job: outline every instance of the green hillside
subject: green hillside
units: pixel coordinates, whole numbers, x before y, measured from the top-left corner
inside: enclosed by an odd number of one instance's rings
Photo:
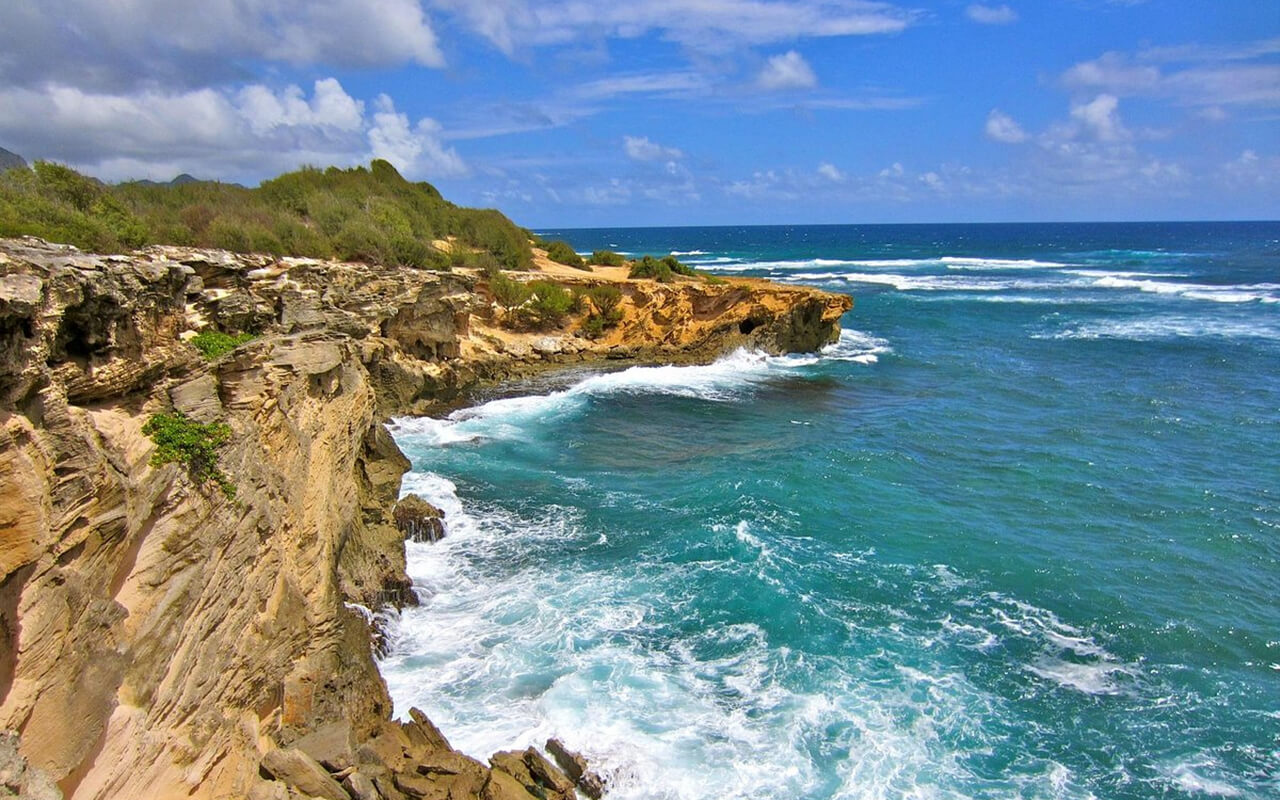
[[[450,236],[469,248],[490,253],[503,268],[522,268],[531,262],[529,234],[496,210],[461,208],[445,200],[430,183],[406,181],[387,161],[374,160],[368,168],[306,168],[271,179],[254,188],[208,181],[187,181],[164,184],[137,182],[109,186],[59,164],[37,161],[32,168],[0,172],[0,237],[32,235],[98,252],[120,252],[153,243],[222,248],[235,251],[368,261],[385,265],[445,269],[457,255],[437,249],[432,243]]]

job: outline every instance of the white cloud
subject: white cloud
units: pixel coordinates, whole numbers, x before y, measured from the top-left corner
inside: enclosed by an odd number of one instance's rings
[[[652,141],[647,137],[624,136],[624,149],[628,157],[637,161],[656,161],[660,160],[667,161],[684,157],[682,151],[676,148],[663,146]]]
[[[1100,94],[1093,100],[1087,103],[1072,106],[1070,113],[1072,118],[1083,124],[1086,130],[1100,142],[1115,142],[1130,139],[1131,135],[1120,120],[1118,112],[1118,100],[1114,95]]]
[[[899,9],[887,3],[858,0],[632,0],[625,3],[595,3],[578,0],[434,0],[433,6],[448,11],[509,55],[521,44],[536,46],[567,43],[593,37],[637,38],[654,32],[696,50],[713,51],[806,38],[896,33],[910,26],[921,14]]]
[[[671,72],[640,73],[610,76],[579,85],[569,92],[575,97],[587,100],[599,100],[627,94],[662,94],[666,95],[699,93],[705,91],[709,85],[707,79],[698,73],[686,71]]]
[[[410,174],[459,175],[467,172],[466,165],[453,148],[445,148],[439,140],[440,125],[430,118],[422,118],[412,128],[407,115],[396,111],[392,99],[383,93],[375,101],[376,110],[368,134],[371,156],[388,160],[399,170]]]
[[[386,158],[412,176],[458,175],[467,167],[455,150],[442,146],[438,123],[425,117],[412,124],[385,95],[376,99],[371,116],[361,101],[350,96],[335,78],[316,80],[310,97],[299,87],[291,85],[279,90],[256,84],[225,92],[209,89],[123,93],[97,93],[64,86],[0,89],[0,136],[29,157],[62,160],[106,180],[141,178],[169,179],[181,171],[204,177],[251,182],[302,165],[350,165],[378,157]]]
[[[1120,97],[1141,95],[1168,98],[1181,105],[1200,106],[1250,105],[1259,106],[1280,106],[1280,65],[1272,63],[1241,63],[1271,55],[1280,50],[1280,39],[1246,44],[1232,49],[1189,46],[1144,50],[1136,57],[1116,52],[1108,52],[1093,60],[1077,63],[1063,73],[1061,83],[1068,88],[1079,91],[1103,91]],[[1167,70],[1158,65],[1188,61],[1192,66]]]
[[[824,162],[820,164],[817,170],[818,174],[831,181],[837,183],[841,183],[845,181],[847,176],[833,164]]]
[[[786,53],[770,57],[758,76],[757,83],[763,89],[773,91],[779,90],[811,88],[817,84],[817,79],[811,67],[799,53],[793,50]]]
[[[211,0],[196,5],[168,0],[130,0],[126,2],[103,2],[99,0],[45,0],[22,3],[15,13],[6,14],[0,34],[0,82],[13,86],[35,86],[50,82],[98,91],[119,91],[141,86],[189,87],[243,77],[242,59],[297,65],[320,64],[357,67],[387,66],[414,63],[435,68],[445,63],[434,32],[417,0]]]
[[[1011,24],[1019,18],[1017,12],[1008,5],[993,6],[980,4],[972,4],[967,7],[965,12],[969,19],[980,24],[995,25]]]
[[[997,109],[992,109],[987,118],[985,125],[986,135],[993,140],[1005,143],[1015,144],[1027,141],[1028,135],[1013,118]]]

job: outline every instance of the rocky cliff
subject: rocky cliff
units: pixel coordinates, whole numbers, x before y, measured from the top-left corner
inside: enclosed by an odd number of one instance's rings
[[[0,241],[0,729],[17,731],[21,767],[73,798],[488,798],[573,797],[574,784],[537,752],[497,754],[487,766],[454,752],[424,715],[394,723],[387,691],[373,661],[370,611],[415,602],[404,568],[403,534],[391,515],[407,463],[381,423],[389,416],[456,400],[478,385],[556,365],[608,359],[702,361],[741,344],[771,350],[812,350],[835,338],[848,298],[752,281],[654,283],[586,273],[554,276],[563,282],[614,282],[623,295],[618,326],[593,341],[576,335],[574,319],[553,330],[513,332],[499,325],[482,276],[156,247],[127,256],[97,256],[34,240]],[[225,424],[230,434],[216,462],[235,490],[232,497],[177,463],[157,465],[155,444],[143,429],[152,415],[177,411],[193,422]],[[197,330],[255,333],[256,338],[210,360],[190,343]]]

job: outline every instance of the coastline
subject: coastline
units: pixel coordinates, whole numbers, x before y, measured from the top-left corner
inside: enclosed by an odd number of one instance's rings
[[[492,768],[458,755],[424,715],[394,723],[385,683],[372,660],[370,625],[358,610],[411,604],[402,533],[390,516],[407,463],[382,424],[388,417],[458,404],[482,387],[590,364],[703,363],[743,345],[771,352],[815,349],[835,337],[848,297],[754,281],[659,283],[558,269],[540,255],[537,274],[568,284],[614,283],[624,292],[622,323],[597,341],[578,337],[568,322],[554,331],[510,332],[497,323],[482,276],[158,247],[127,256],[95,256],[33,240],[0,242],[0,315],[5,336],[4,481],[8,502],[0,501],[6,555],[0,612],[8,645],[0,726],[21,732],[20,753],[70,796],[274,796],[309,779],[332,794],[337,778],[364,787],[360,774],[382,797],[423,796],[450,786],[467,796],[521,797],[529,786],[558,786],[557,772],[536,752],[495,757]],[[237,486],[234,501],[193,483],[177,465],[153,466],[144,419],[171,408],[201,422],[226,422],[234,434],[219,461]],[[258,330],[258,337],[209,362],[187,343],[195,329]]]

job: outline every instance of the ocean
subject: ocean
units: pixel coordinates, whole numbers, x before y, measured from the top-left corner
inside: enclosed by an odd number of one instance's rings
[[[638,368],[574,376],[434,419],[397,419],[392,432],[414,465],[403,484],[447,511],[448,537],[435,545],[409,543],[409,568],[423,602],[394,624],[394,650],[381,664],[399,713],[419,705],[460,749],[478,758],[558,737],[590,758],[610,781],[609,798],[1280,798],[1280,223],[1108,224],[733,227],[540,231],[580,249],[668,254],[716,274],[761,276],[853,295],[840,340],[818,354],[775,357],[740,351],[708,366]]]

